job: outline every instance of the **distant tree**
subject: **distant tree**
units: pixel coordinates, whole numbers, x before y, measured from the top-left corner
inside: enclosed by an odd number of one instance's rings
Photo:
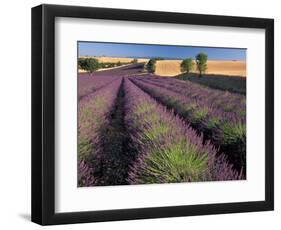
[[[134,58],[136,59],[134,59],[130,62],[132,63],[135,64],[133,63],[138,63],[138,59]]]
[[[199,72],[199,77],[202,77],[202,74],[205,73],[206,69],[207,71],[207,62],[208,58],[207,54],[200,52],[202,53],[197,54],[196,59],[197,68]]]
[[[192,58],[187,58],[182,61],[180,67],[181,65],[181,72],[186,72],[188,74],[193,68],[194,63],[193,62]]]
[[[94,58],[88,58],[84,59],[84,60],[79,63],[81,64],[79,64],[81,68],[87,71],[91,74],[98,69],[99,69],[100,66],[98,60]]]
[[[154,59],[150,59],[146,65],[146,68],[148,72],[153,73],[155,72],[156,68],[156,59],[152,58]]]
[[[122,64],[119,60],[116,64],[116,66],[121,66]]]

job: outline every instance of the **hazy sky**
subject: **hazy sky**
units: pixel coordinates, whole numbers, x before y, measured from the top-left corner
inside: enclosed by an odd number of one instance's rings
[[[199,52],[203,52],[207,54],[209,60],[246,60],[246,49],[228,48],[220,48],[185,46],[159,45],[130,44],[122,43],[113,43],[91,42],[78,42],[78,48],[79,56],[99,56],[122,57],[134,57],[138,58],[147,57],[158,57],[176,59],[181,59],[185,58],[190,57],[194,58]]]

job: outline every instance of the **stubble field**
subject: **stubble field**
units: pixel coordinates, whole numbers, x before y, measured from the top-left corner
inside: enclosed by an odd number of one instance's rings
[[[213,74],[222,75],[237,76],[246,77],[246,62],[244,61],[216,61],[210,60],[207,62],[208,68],[205,74]],[[181,74],[180,66],[181,60],[158,60],[156,64],[156,70],[155,74],[162,76],[175,76]],[[195,71],[191,71],[197,73],[196,68],[195,69],[194,67]],[[194,65],[195,67],[195,62]]]

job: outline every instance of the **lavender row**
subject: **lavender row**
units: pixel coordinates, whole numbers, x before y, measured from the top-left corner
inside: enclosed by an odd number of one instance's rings
[[[79,99],[81,99],[85,96],[105,86],[110,83],[114,80],[116,80],[116,77],[112,76],[94,76],[84,73],[86,74],[80,74],[79,77],[79,90],[78,95]]]
[[[102,127],[106,126],[109,122],[108,116],[114,106],[120,86],[121,86],[122,78],[119,78],[111,83],[97,91],[90,94],[86,96],[79,102],[78,121],[78,156],[79,162],[78,179],[80,177],[79,186],[90,186],[94,184],[87,184],[88,182],[95,181],[94,179],[90,177],[91,166],[90,162],[93,155],[97,154],[101,151],[100,146],[101,139],[100,135],[100,131]],[[86,167],[85,164],[89,164]],[[86,181],[87,183],[83,183]]]
[[[240,118],[245,120],[246,114],[246,97],[242,95],[219,90],[212,89],[201,86],[197,84],[192,83],[188,81],[183,81],[176,79],[172,78],[158,77],[149,77],[149,74],[147,77],[141,78],[145,81],[149,83],[155,84],[158,86],[163,87],[178,93],[192,99],[196,100],[197,104],[208,104],[209,106],[227,113],[233,113]]]
[[[203,181],[231,180],[242,179],[240,175],[228,164],[224,155],[217,156],[217,152],[213,145],[207,142],[204,145],[202,137],[197,135],[195,131],[182,120],[143,91],[128,79],[125,79],[124,85],[125,95],[125,122],[130,138],[131,149],[136,149],[138,153],[135,162],[130,166],[128,181],[131,184],[164,183],[180,182]]]
[[[78,77],[79,91],[78,93],[79,99],[83,98],[84,96],[89,94],[105,86],[114,80],[118,78],[123,76],[135,74],[142,73],[143,68],[143,64],[141,63],[136,63],[138,64],[133,64],[128,66],[124,66],[119,68],[111,69],[104,71],[98,71],[91,74],[87,73],[80,73]]]
[[[163,104],[170,108],[174,109],[175,112],[185,119],[186,122],[191,124],[192,127],[197,130],[198,133],[204,133],[204,140],[209,140],[222,152],[226,154],[230,160],[238,170],[243,169],[245,173],[246,161],[246,129],[245,118],[237,116],[235,114],[222,111],[213,107],[210,107],[208,103],[199,103],[194,99],[180,94],[154,84],[148,83],[143,80],[132,78],[133,82]]]

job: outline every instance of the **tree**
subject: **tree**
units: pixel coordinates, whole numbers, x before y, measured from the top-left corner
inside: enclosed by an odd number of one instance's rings
[[[108,63],[107,67],[110,68],[115,67],[115,63]]]
[[[199,72],[199,77],[202,77],[202,74],[205,73],[206,69],[207,71],[207,62],[208,58],[207,54],[200,52],[202,53],[197,54],[196,59],[197,68]]]
[[[194,63],[193,62],[192,58],[187,58],[182,61],[180,67],[181,65],[181,72],[186,72],[188,74],[193,68]]]
[[[132,60],[131,63],[136,64],[134,63],[138,63],[138,58],[137,60],[136,58]]]
[[[156,69],[156,59],[152,58],[154,59],[150,59],[146,65],[146,68],[148,72],[154,73]]]
[[[100,66],[98,60],[94,58],[89,58],[85,59],[79,63],[80,67],[85,70],[89,72],[91,74],[98,69],[99,69]]]
[[[83,58],[79,58],[78,60],[78,64],[79,68],[84,69],[85,63],[85,59]]]
[[[121,66],[122,64],[119,60],[116,64],[116,66]]]

